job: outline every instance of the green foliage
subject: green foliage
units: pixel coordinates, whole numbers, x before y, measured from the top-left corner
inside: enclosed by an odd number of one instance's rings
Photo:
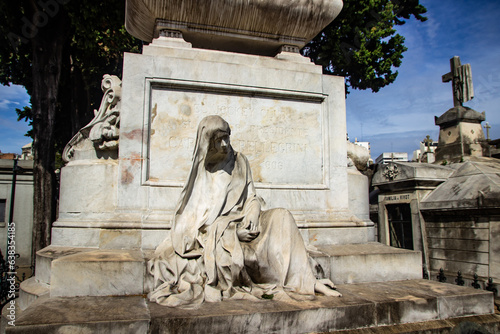
[[[48,0],[22,0],[18,1],[0,1],[0,83],[4,85],[15,84],[24,86],[32,96],[32,66],[33,56],[31,40],[41,37],[37,32],[48,24],[36,20],[36,16],[48,18],[47,22],[61,16],[65,16],[67,24],[65,32],[68,36],[64,45],[62,70],[58,98],[58,108],[56,117],[57,129],[55,133],[57,146],[61,149],[75,133],[92,119],[94,109],[98,108],[102,95],[100,84],[103,74],[113,74],[121,76],[123,56],[123,52],[140,52],[142,43],[127,33],[124,26],[125,1],[119,0],[102,1],[92,0],[82,1],[68,0],[64,1]],[[29,121],[31,126],[32,112],[30,107],[16,110],[19,120]],[[32,129],[27,135],[32,136]],[[41,3],[46,4],[44,9]]]
[[[0,83],[4,85],[9,85],[10,83],[22,85],[26,88],[29,94],[31,94],[31,84],[32,80],[31,65],[31,54],[32,56],[31,46],[28,39],[24,37],[22,33],[23,19],[25,11],[23,6],[19,2],[13,1],[0,1]]]
[[[315,63],[323,66],[324,73],[338,75],[346,77],[346,89],[348,93],[348,87],[362,90],[367,89],[377,92],[383,87],[395,81],[398,73],[395,69],[401,65],[403,54],[407,49],[404,45],[404,37],[396,33],[395,26],[404,24],[412,15],[419,21],[427,20],[421,14],[426,13],[426,9],[415,0],[344,0],[344,6],[338,17],[307,45],[303,48],[302,53],[312,59]]]
[[[66,7],[70,21],[72,32],[68,47],[70,55],[70,70],[78,69],[86,80],[98,78],[97,82],[88,82],[98,87],[104,73],[121,75],[123,52],[139,52],[141,43],[126,32],[124,25],[125,1],[120,0],[104,1],[89,0],[84,2],[78,1],[70,1]]]
[[[18,121],[25,120],[23,121],[28,122],[29,127],[32,127],[33,123],[32,119],[33,117],[32,108],[24,105],[23,109],[15,108],[16,112],[18,116]],[[24,135],[28,137],[33,138],[33,129],[31,129]]]

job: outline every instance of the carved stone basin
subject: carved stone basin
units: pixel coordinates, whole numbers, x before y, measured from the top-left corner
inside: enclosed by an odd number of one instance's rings
[[[274,55],[280,46],[289,45],[301,48],[314,37],[338,15],[342,7],[342,0],[126,0],[126,28],[130,34],[146,42],[150,42],[159,35],[161,30],[174,30],[182,32],[184,39],[196,47],[268,55]]]

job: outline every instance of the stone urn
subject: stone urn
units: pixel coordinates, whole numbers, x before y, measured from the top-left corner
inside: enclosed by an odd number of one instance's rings
[[[149,42],[158,37],[165,31],[180,33],[184,39],[195,47],[273,56],[280,51],[282,46],[288,46],[297,51],[312,39],[338,15],[343,5],[342,0],[126,0],[126,28],[130,34],[144,41]]]

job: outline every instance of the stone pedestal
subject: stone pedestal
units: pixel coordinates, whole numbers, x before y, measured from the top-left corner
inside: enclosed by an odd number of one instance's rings
[[[481,124],[485,119],[485,113],[480,113],[470,108],[462,106],[455,106],[439,117],[435,117],[435,124],[440,127],[439,140],[435,158],[437,163],[445,161],[448,162],[458,162],[462,161],[465,156],[474,156],[479,157],[483,156],[483,150],[487,149],[485,138]]]
[[[322,69],[297,53],[284,51],[273,57],[197,49],[177,36],[160,37],[144,48],[143,54],[126,54],[121,92],[119,160],[95,160],[88,159],[71,161],[62,173],[62,197],[59,219],[54,223],[53,244],[62,246],[154,249],[167,235],[179,195],[189,171],[197,124],[205,115],[216,114],[225,118],[232,127],[231,142],[234,149],[245,154],[249,160],[258,194],[265,200],[267,208],[285,207],[292,212],[307,243],[315,245],[374,242],[374,225],[368,218],[367,177],[347,168],[344,78],[322,75]]]

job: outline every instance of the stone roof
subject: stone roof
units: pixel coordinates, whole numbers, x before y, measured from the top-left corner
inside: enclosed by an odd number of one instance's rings
[[[453,169],[447,166],[436,165],[434,164],[410,162],[390,162],[385,165],[378,165],[377,170],[372,179],[372,185],[377,187],[382,190],[387,191],[392,191],[403,190],[409,188],[434,188],[439,184],[447,180],[449,176],[453,174]]]
[[[450,124],[455,124],[461,122],[480,123],[485,120],[485,112],[480,113],[468,107],[462,106],[457,106],[452,108],[451,108],[439,117],[435,116],[435,124],[439,126]]]
[[[500,160],[489,158],[479,158],[468,161],[455,165],[456,171],[448,180],[440,185],[421,202],[421,210],[426,211],[441,210],[460,210],[500,208]]]

